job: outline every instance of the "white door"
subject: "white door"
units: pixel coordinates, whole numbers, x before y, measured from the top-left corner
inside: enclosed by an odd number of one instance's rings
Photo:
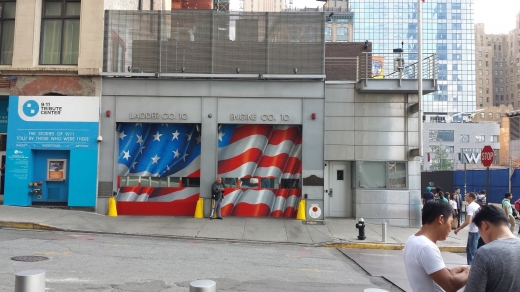
[[[337,163],[333,163],[329,169],[329,185],[332,190],[332,195],[329,190],[329,208],[331,217],[352,217],[352,193],[350,179],[351,181],[351,162],[339,162]]]

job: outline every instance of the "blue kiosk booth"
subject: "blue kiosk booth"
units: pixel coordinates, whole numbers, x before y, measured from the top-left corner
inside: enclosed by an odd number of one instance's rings
[[[98,157],[99,109],[100,98],[88,96],[9,96],[9,103],[4,200],[4,205],[27,206],[38,203],[61,204],[73,207],[96,207]]]

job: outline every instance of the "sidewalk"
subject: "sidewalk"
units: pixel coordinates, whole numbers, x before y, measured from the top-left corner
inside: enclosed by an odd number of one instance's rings
[[[190,217],[140,216],[126,216],[110,217],[90,212],[28,207],[16,207],[0,205],[0,228],[34,229],[133,235],[212,240],[222,240],[246,242],[286,243],[347,248],[363,248],[400,250],[409,236],[416,232],[419,228],[387,226],[387,242],[382,243],[382,225],[367,223],[365,228],[366,240],[357,240],[358,231],[355,227],[356,219],[334,218],[324,219],[324,225],[309,225],[294,219],[238,217],[227,217],[222,220],[197,219]],[[451,233],[447,240],[438,244],[442,251],[459,252],[465,252],[467,233],[467,227],[457,235]]]

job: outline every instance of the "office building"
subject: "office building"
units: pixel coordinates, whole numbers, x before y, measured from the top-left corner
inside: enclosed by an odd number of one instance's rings
[[[429,0],[422,4],[423,10],[423,53],[436,52],[438,60],[438,92],[423,96],[423,108],[425,116],[441,116],[448,118],[458,113],[475,111],[475,70],[473,16],[473,0],[447,0],[443,1]],[[403,48],[407,59],[412,61],[417,59],[417,26],[417,0],[350,0],[350,6],[355,13],[354,24],[354,42],[362,42],[366,40],[373,43],[373,54],[392,52],[394,48]],[[386,67],[392,67],[392,60],[385,60]],[[462,120],[462,115],[453,117],[454,121]]]

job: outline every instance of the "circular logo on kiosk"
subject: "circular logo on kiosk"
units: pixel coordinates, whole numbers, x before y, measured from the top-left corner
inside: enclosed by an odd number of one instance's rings
[[[23,106],[23,113],[28,117],[33,117],[37,115],[39,111],[39,106],[37,102],[33,100],[29,100],[25,102]]]
[[[309,216],[315,219],[320,217],[321,215],[321,210],[317,204],[312,204],[309,210]]]

